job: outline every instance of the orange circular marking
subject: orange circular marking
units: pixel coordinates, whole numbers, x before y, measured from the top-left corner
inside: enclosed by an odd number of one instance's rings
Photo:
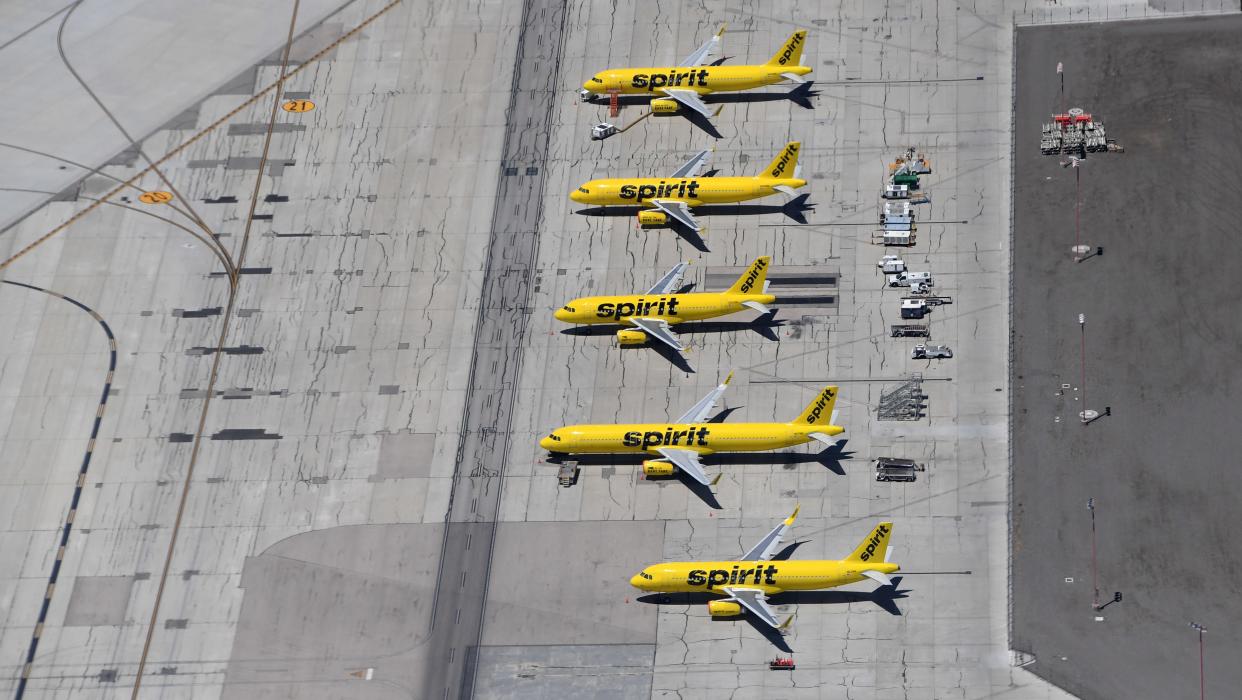
[[[160,204],[169,202],[174,198],[171,193],[164,191],[148,191],[139,196],[139,200],[146,204]]]
[[[316,107],[315,103],[309,100],[289,100],[282,104],[282,109],[287,112],[299,113],[311,111]]]

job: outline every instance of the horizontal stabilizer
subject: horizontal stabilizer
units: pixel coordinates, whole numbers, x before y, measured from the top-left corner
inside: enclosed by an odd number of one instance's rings
[[[827,445],[833,446],[837,444],[837,440],[824,433],[818,432],[812,432],[808,436]]]
[[[802,77],[798,75],[793,73],[786,72],[781,74],[782,77],[792,82],[801,84],[807,82]]]
[[[798,193],[792,187],[785,185],[774,185],[773,189],[786,195],[792,197],[797,196]]]
[[[746,307],[759,312],[763,314],[767,314],[771,312],[771,309],[765,305],[759,302],[751,300],[748,300],[741,303]]]
[[[892,580],[885,574],[881,572],[873,570],[866,570],[859,572],[863,575],[871,579],[884,586],[889,586],[893,585]]]

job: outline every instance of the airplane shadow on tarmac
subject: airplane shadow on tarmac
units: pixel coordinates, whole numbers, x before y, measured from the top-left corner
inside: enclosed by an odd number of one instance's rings
[[[718,215],[745,216],[771,214],[782,214],[800,224],[808,224],[804,212],[814,211],[815,204],[808,202],[809,194],[803,193],[780,205],[724,204],[707,204],[695,207],[692,211],[696,217]],[[636,217],[638,212],[651,208],[632,205],[611,205],[584,208],[574,212],[580,215],[599,217]],[[670,220],[665,226],[701,252],[710,252],[700,234],[678,222]]]
[[[733,465],[766,464],[778,464],[787,469],[794,469],[801,464],[819,464],[842,477],[846,474],[841,462],[853,459],[855,453],[844,448],[848,440],[842,439],[834,445],[816,453],[790,452],[752,452],[718,453],[703,457],[702,462],[708,469]],[[639,466],[644,460],[653,459],[652,455],[640,454],[576,454],[572,455],[551,455],[545,460],[551,464],[559,464],[566,461],[576,461],[580,467],[601,467],[622,465]],[[679,471],[671,477],[644,477],[651,481],[679,480],[705,503],[714,509],[722,509],[711,488]],[[740,406],[723,410],[707,422],[720,422]]]
[[[891,576],[892,585],[879,587],[869,592],[863,591],[820,590],[812,591],[790,591],[770,596],[771,605],[834,605],[871,602],[895,617],[904,615],[896,601],[907,598],[912,589],[901,589],[902,576]],[[722,596],[701,592],[689,593],[654,593],[636,597],[637,602],[654,605],[705,605],[712,600],[718,600]],[[782,633],[747,614],[742,617],[772,644],[783,652],[793,653]],[[713,618],[714,622],[735,622],[738,618]]]
[[[813,110],[814,106],[811,100],[821,94],[813,89],[814,81],[808,81],[790,90],[782,92],[760,92],[716,93],[703,96],[703,101],[708,104],[744,104],[785,101],[791,102],[805,109]],[[683,108],[676,113],[668,116],[679,116],[684,118],[696,127],[716,139],[724,139],[710,119],[696,111]],[[618,95],[617,102],[619,107],[649,105],[654,97],[641,95]],[[589,101],[593,104],[608,104],[609,97],[597,97]]]
[[[718,334],[746,331],[752,331],[769,340],[779,342],[779,338],[775,330],[785,325],[787,321],[775,319],[778,308],[749,321],[730,322],[726,321],[696,321],[677,324],[671,328],[677,335]],[[621,350],[652,350],[683,372],[692,373],[696,371],[683,354],[660,342],[649,342],[639,346],[623,346]],[[632,327],[613,324],[586,326],[577,326],[559,331],[564,335],[585,337],[596,336],[613,336],[619,330],[632,330]]]

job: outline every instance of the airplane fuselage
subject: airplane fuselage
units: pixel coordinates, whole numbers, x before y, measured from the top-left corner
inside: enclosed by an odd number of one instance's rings
[[[687,450],[699,453],[761,451],[772,450],[806,443],[812,440],[809,433],[816,432],[834,436],[845,431],[840,426],[820,425],[802,426],[784,423],[698,423],[688,424],[656,423],[652,424],[614,424],[574,425],[558,428],[540,441],[540,446],[552,452],[569,454],[584,453],[656,453],[656,447],[667,447]]]
[[[570,195],[572,200],[585,204],[604,205],[627,205],[652,206],[646,203],[653,199],[679,200],[692,207],[716,203],[734,203],[768,196],[777,192],[776,186],[799,188],[806,184],[806,180],[791,178],[744,177],[677,178],[616,178],[593,180],[583,184]]]
[[[688,293],[684,294],[629,295],[586,297],[573,300],[554,313],[557,319],[568,323],[585,324],[623,324],[625,318],[636,317],[661,319],[671,324],[712,318],[748,310],[742,302],[753,301],[762,304],[773,304],[777,297],[768,294]]]
[[[780,83],[788,80],[781,73],[804,75],[812,71],[807,66],[755,65],[728,66],[654,67],[611,69],[599,72],[584,84],[585,90],[602,95],[614,90],[621,94],[659,94],[661,88],[688,90],[703,94],[714,92],[741,91]]]
[[[839,560],[787,560],[783,561],[720,561],[668,562],[650,566],[631,579],[631,584],[643,590],[668,593],[687,592],[705,592],[727,595],[723,587],[738,587],[763,590],[767,595],[785,591],[812,590],[845,585],[869,579],[860,572],[864,569],[888,574],[900,570],[899,564],[881,561]]]

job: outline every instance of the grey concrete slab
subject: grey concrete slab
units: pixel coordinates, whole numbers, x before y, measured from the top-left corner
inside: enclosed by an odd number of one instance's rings
[[[39,205],[46,198],[36,192],[16,192],[6,188],[59,191],[130,145],[63,65],[67,59],[134,138],[143,138],[235,75],[281,46],[288,31],[290,15],[241,2],[225,2],[209,6],[192,2],[153,2],[128,0],[104,5],[64,3],[66,10],[21,2],[5,11],[5,34],[0,51],[0,88],[8,97],[9,107],[0,118],[4,141],[30,150],[7,149],[0,164],[0,229],[4,228]],[[340,0],[309,0],[299,4],[299,34],[313,27],[343,4]],[[63,32],[63,58],[57,47],[57,32]]]
[[[1032,671],[1085,698],[1192,695],[1199,682],[1199,640],[1189,621],[1207,626],[1207,696],[1236,693],[1242,669],[1220,660],[1242,655],[1241,612],[1228,591],[1242,561],[1228,525],[1242,488],[1221,470],[1242,448],[1234,427],[1238,351],[1242,333],[1220,302],[1234,296],[1230,282],[1202,271],[1201,259],[1226,270],[1242,262],[1237,247],[1218,244],[1233,228],[1213,212],[1211,191],[1221,164],[1242,158],[1242,142],[1227,124],[1242,95],[1230,60],[1242,22],[1237,16],[1018,30],[1017,71],[1013,353],[1014,647],[1033,655]],[[1038,155],[1039,128],[1059,102],[1059,84],[1046,67],[1064,61],[1068,102],[1097,115],[1126,153],[1090,154],[1078,172],[1058,166],[1058,157]],[[1072,261],[1076,177],[1081,175],[1081,238],[1105,253],[1076,264]],[[1113,413],[1083,427],[1077,414],[1085,407]],[[1102,603],[1121,590],[1123,602],[1095,612],[1096,586]],[[1094,497],[1095,535],[1086,504]]]
[[[393,524],[325,529],[293,536],[246,560],[239,585],[246,592],[224,689],[224,697],[333,697],[355,669],[381,667],[380,676],[408,681],[409,668],[382,662],[395,650],[407,650],[418,646],[428,634],[438,548],[442,535],[441,525]]]
[[[481,650],[474,697],[505,699],[564,697],[606,698],[612,700],[637,700],[651,696],[651,670],[654,646],[647,644],[609,644],[605,645],[490,646]]]
[[[665,523],[658,521],[626,522],[622,521],[507,523],[498,528],[482,641],[487,647],[571,644],[588,645],[643,644],[655,641],[655,610],[633,603],[634,591],[628,584],[629,578],[646,566],[660,561]],[[630,601],[619,606],[617,600]]]
[[[73,589],[65,615],[64,622],[65,627],[84,626],[114,626],[123,624],[131,590],[134,580],[132,576],[78,576],[73,583]]]

